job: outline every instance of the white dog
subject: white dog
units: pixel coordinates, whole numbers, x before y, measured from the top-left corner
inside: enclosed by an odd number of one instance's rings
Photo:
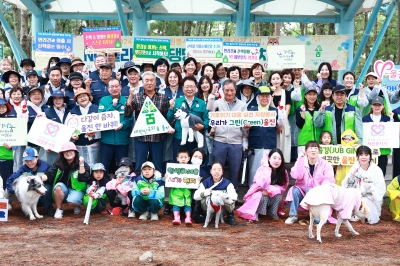
[[[363,223],[366,218],[369,222],[369,208],[361,199],[361,191],[357,188],[344,188],[331,183],[330,184],[326,184],[310,189],[300,204],[303,209],[308,209],[310,214],[309,237],[314,239],[313,228],[314,217],[318,217],[320,221],[317,227],[317,241],[322,244],[321,235],[321,231],[322,227],[326,222],[330,214],[332,208],[338,212],[338,219],[335,230],[335,236],[339,237],[343,236],[338,232],[343,221],[349,231],[355,235],[359,235],[359,233],[355,231],[349,221],[353,214],[354,215],[360,218]]]
[[[233,201],[229,196],[227,193],[216,191],[217,192],[212,192],[210,196],[207,199],[207,214],[204,226],[202,226],[206,229],[212,217],[214,212],[216,213],[215,222],[215,228],[218,228],[219,219],[222,223],[224,223],[223,219],[222,210],[223,206],[226,205],[230,205],[234,202]]]
[[[37,211],[37,203],[40,197],[46,193],[47,189],[44,187],[43,182],[39,176],[27,176],[23,175],[16,179],[13,183],[13,187],[16,196],[20,202],[22,210],[25,214],[25,215],[29,215],[30,220],[33,220],[37,218],[43,218],[43,216],[39,215]]]
[[[190,114],[188,109],[182,106],[182,107],[178,108],[176,111],[174,115],[175,119],[180,120],[182,131],[182,138],[181,145],[185,145],[186,143],[187,137],[189,133],[189,135],[188,142],[193,142],[195,137],[198,145],[198,148],[202,148],[204,145],[204,141],[203,136],[200,131],[197,131],[193,130],[195,124],[199,123],[203,123],[203,120],[197,116],[192,114]]]

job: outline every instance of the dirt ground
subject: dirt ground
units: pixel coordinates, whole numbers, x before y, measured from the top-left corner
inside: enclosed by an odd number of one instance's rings
[[[316,240],[308,238],[308,227],[297,224],[289,226],[284,224],[284,219],[276,221],[262,215],[259,222],[250,223],[237,217],[238,226],[220,225],[220,229],[215,229],[213,221],[207,229],[203,229],[201,224],[195,224],[191,227],[181,226],[171,226],[172,216],[160,215],[160,221],[140,221],[136,218],[95,214],[91,216],[89,225],[83,225],[84,211],[78,215],[73,215],[73,209],[65,207],[64,218],[59,220],[49,217],[34,221],[22,216],[19,206],[15,206],[9,215],[9,222],[0,224],[0,238],[1,256],[0,265],[128,265],[200,265],[204,264],[211,265],[399,265],[397,248],[400,242],[400,238],[397,234],[400,224],[392,221],[390,212],[384,207],[381,223],[374,225],[365,225],[358,222],[352,224],[360,236],[353,236],[343,224],[340,231],[344,237],[339,239],[334,236],[334,224],[325,225],[322,230],[322,244],[318,244]],[[138,257],[147,251],[153,252],[154,261],[150,263],[140,263]],[[298,217],[307,219],[307,214]],[[42,207],[38,213],[43,213]]]

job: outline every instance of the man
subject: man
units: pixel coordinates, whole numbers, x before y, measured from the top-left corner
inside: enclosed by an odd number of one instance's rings
[[[100,74],[100,79],[96,80],[94,80],[90,79],[85,82],[86,85],[90,84],[90,93],[93,97],[93,99],[92,103],[96,105],[99,105],[100,100],[102,97],[110,95],[109,92],[108,88],[108,84],[112,77],[112,67],[108,64],[103,64],[99,66]]]
[[[135,119],[137,119],[140,113],[142,107],[147,97],[151,98],[150,99],[163,116],[166,117],[169,106],[169,101],[165,96],[157,92],[156,91],[156,75],[152,72],[145,72],[143,75],[143,80],[144,90],[133,96],[133,92],[132,90],[128,100],[126,115],[129,116],[135,111]],[[150,135],[135,137],[134,142],[136,161],[135,173],[140,173],[142,164],[147,161],[148,152],[150,152],[152,157],[152,161],[155,165],[155,169],[162,173],[164,172],[162,164],[165,134],[154,134]],[[171,128],[168,133],[172,134],[175,131]]]
[[[27,81],[25,85],[27,86],[23,87],[24,92],[26,95],[30,88],[37,87],[39,84],[39,77],[36,71],[34,70],[29,70],[26,74],[26,79]]]
[[[100,141],[101,145],[101,162],[108,172],[113,156],[119,162],[124,157],[128,157],[128,152],[129,138],[131,131],[131,126],[133,122],[133,116],[124,116],[125,106],[127,101],[125,97],[121,96],[121,86],[119,80],[112,77],[108,82],[108,89],[109,95],[104,97],[100,100],[98,112],[118,111],[120,115],[120,125],[115,129],[107,130],[102,132]],[[111,73],[111,68],[109,68],[109,69]]]
[[[356,133],[358,139],[358,143],[362,144],[363,132],[362,117],[361,119],[360,111],[355,107],[349,104],[346,104],[346,88],[342,85],[337,85],[333,91],[333,97],[334,103],[329,107],[329,101],[325,101],[321,103],[321,106],[314,119],[315,127],[323,127],[323,130],[328,131],[332,133],[333,141],[334,145],[341,144],[341,135],[344,130],[349,129]]]
[[[62,73],[61,69],[57,66],[53,66],[55,67],[51,67],[48,72],[49,77],[49,81],[48,84],[45,84],[40,87],[44,89],[45,89],[46,93],[49,92],[52,94],[57,91],[63,90],[67,89],[66,88],[65,84],[62,84],[61,79],[62,81]]]
[[[98,54],[95,58],[94,63],[94,67],[91,69],[93,70],[89,75],[89,77],[91,81],[95,81],[101,79],[100,76],[100,66],[104,64],[107,64],[106,57],[104,54]],[[114,72],[112,72],[112,77],[115,78],[116,76]]]
[[[122,88],[121,95],[127,98],[128,98],[130,94],[130,90],[134,90],[134,94],[137,94],[142,86],[142,83],[140,79],[141,78],[140,73],[140,68],[131,61],[129,61],[125,63],[124,68],[122,68],[118,71],[121,73],[122,82],[121,80]],[[122,79],[126,76],[128,78],[124,79]]]
[[[62,77],[63,81],[61,82],[65,83],[67,80],[70,73],[71,64],[72,64],[70,59],[68,58],[61,58],[59,62],[55,65],[58,66],[62,71]]]
[[[32,59],[28,58],[21,60],[20,65],[21,69],[22,67],[22,72],[21,70],[20,74],[22,77],[21,84],[25,82],[26,80],[26,73],[30,70],[31,70],[35,67],[35,63]]]
[[[107,63],[112,66],[112,71],[116,73],[117,71],[118,73],[119,66],[120,65],[116,64],[116,60],[118,55],[118,53],[108,53],[106,54],[107,58]]]
[[[214,161],[220,161],[224,166],[228,156],[230,179],[237,192],[238,190],[238,179],[242,156],[242,148],[247,149],[248,145],[248,141],[243,128],[239,127],[219,126],[215,126],[215,133],[213,151],[213,157]],[[215,101],[215,97],[212,93],[209,98],[208,106],[207,107],[208,111],[213,112],[217,110],[223,112],[243,112],[247,111],[246,104],[236,97],[236,84],[232,79],[228,79],[223,82],[222,86],[224,95],[224,98],[217,101]]]

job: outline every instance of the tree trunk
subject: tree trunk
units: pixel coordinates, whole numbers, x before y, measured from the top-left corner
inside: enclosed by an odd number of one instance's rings
[[[276,36],[280,36],[281,34],[280,35],[281,23],[279,22],[275,22],[277,23],[273,23],[275,24],[275,28],[274,35]]]
[[[185,32],[185,36],[191,36],[191,31],[193,23],[193,21],[189,21],[188,20],[187,25]]]
[[[224,24],[224,27],[223,36],[228,36],[229,32],[229,22],[226,21]]]
[[[59,20],[54,20],[55,24],[54,22],[55,25],[54,30],[54,32],[58,32],[58,30],[59,24],[58,26]]]
[[[202,21],[197,21],[196,24],[196,30],[195,34],[196,36],[200,36],[201,27],[202,25]]]
[[[211,36],[212,35],[212,31],[214,22],[210,22],[209,33],[208,31],[208,36]]]
[[[305,31],[306,27],[306,23],[300,23],[300,35],[304,36],[305,35],[306,35]]]
[[[330,23],[329,25],[328,34],[331,35],[335,35],[335,24],[334,23]]]
[[[207,32],[208,24],[210,22],[206,21],[205,22],[204,24],[202,36],[206,36]]]
[[[28,19],[29,15],[28,10],[21,10],[21,16],[20,35],[20,43],[22,47],[22,48],[28,57],[30,57],[30,53],[31,51],[30,47],[30,42],[28,26]]]
[[[95,26],[94,25],[94,21],[93,20],[89,20],[89,28],[94,28]]]
[[[181,36],[184,36],[185,30],[186,21],[182,21],[181,24]]]
[[[104,20],[104,26],[106,27],[110,25],[109,21],[110,22],[111,21],[107,20]]]
[[[270,36],[274,35],[275,29],[275,23],[271,22],[270,25],[270,30],[268,35],[272,35]]]
[[[20,36],[21,20],[21,10],[16,7],[14,7],[12,11],[13,11],[14,28],[14,32],[18,40],[19,38],[20,40]]]
[[[320,25],[316,24],[318,23],[313,23],[313,24],[315,35],[321,35],[321,29]]]
[[[167,36],[168,21],[164,21],[163,24],[163,36]]]

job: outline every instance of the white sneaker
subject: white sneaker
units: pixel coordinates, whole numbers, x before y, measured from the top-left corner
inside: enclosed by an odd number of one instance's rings
[[[287,218],[285,222],[285,224],[291,225],[292,224],[297,222],[298,220],[297,216],[291,216]]]
[[[59,219],[61,219],[63,216],[63,210],[57,208],[55,213],[54,218]]]
[[[259,214],[254,215],[256,216],[255,221],[257,221],[258,223],[259,219]]]
[[[154,220],[159,220],[157,212],[156,214],[151,213],[151,220],[156,221]]]
[[[129,208],[128,214],[128,218],[132,218],[137,217],[135,215],[135,211],[130,209]]]
[[[81,208],[79,206],[75,206],[77,207],[74,207],[74,214],[77,215],[81,213]]]
[[[141,215],[140,215],[139,219],[142,220],[147,220],[149,216],[150,213],[147,211],[146,212]]]
[[[360,217],[359,219],[358,217],[354,215],[355,216],[352,216],[349,220],[352,222],[356,222],[360,221]]]

